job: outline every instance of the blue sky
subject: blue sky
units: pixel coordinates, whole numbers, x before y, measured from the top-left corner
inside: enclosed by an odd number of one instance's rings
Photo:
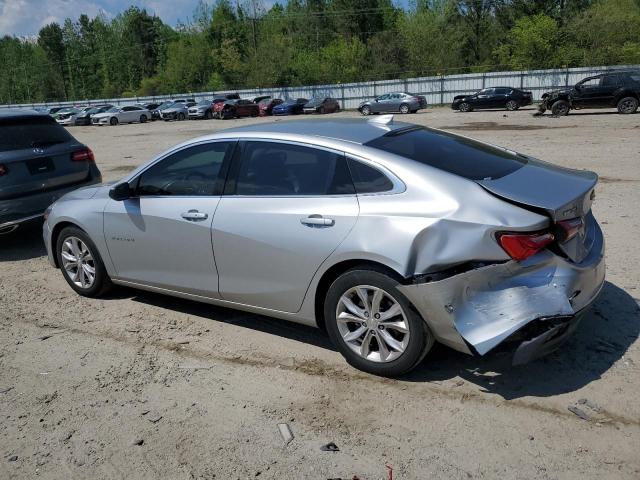
[[[68,17],[76,20],[81,13],[85,13],[92,17],[101,13],[111,18],[131,5],[138,6],[156,14],[169,24],[175,26],[178,21],[190,19],[198,0],[0,0],[0,36],[8,35],[27,36],[35,35],[41,27],[52,22],[62,23]],[[263,0],[264,5],[274,4],[273,0]],[[397,0],[396,4],[406,4],[408,0]]]

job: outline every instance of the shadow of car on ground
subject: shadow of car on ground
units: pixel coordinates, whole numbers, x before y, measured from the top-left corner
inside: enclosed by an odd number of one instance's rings
[[[423,362],[413,371],[399,381],[420,382],[441,381],[459,377],[479,386],[483,391],[509,399],[527,396],[544,397],[575,391],[598,379],[621,359],[640,334],[640,309],[638,301],[625,291],[610,282],[606,282],[598,298],[579,326],[575,334],[554,353],[525,365],[515,367],[511,365],[511,354],[505,351],[491,352],[483,357],[472,357],[439,345],[435,346]],[[337,351],[322,330],[282,320],[211,305],[128,288],[121,287],[114,290],[106,299],[115,301],[127,299],[210,320],[227,323],[333,351]],[[22,227],[11,234],[0,237],[0,262],[27,260],[47,255],[40,233],[40,224]]]

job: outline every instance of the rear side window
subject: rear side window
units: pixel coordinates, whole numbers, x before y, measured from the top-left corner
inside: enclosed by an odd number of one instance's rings
[[[601,85],[604,86],[617,86],[618,84],[618,77],[613,75],[607,75],[609,76],[604,76],[602,79]]]
[[[51,117],[42,115],[44,116],[35,116],[0,119],[0,151],[7,151],[49,146],[74,140],[70,134]]]
[[[349,194],[355,193],[344,155],[320,149],[297,145],[273,142],[246,142],[236,180],[236,195],[283,196]]]
[[[392,132],[369,142],[366,145],[422,163],[471,180],[495,179],[500,178],[514,172],[527,163],[525,159],[511,153],[467,138],[461,137],[445,132],[422,128],[409,128]]]
[[[386,192],[393,189],[393,184],[386,175],[381,172],[377,169],[373,167],[348,157],[348,163],[357,194],[376,193]]]

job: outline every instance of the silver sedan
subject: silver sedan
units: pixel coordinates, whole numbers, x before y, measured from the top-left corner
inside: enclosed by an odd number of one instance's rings
[[[605,273],[603,235],[591,211],[597,176],[591,172],[563,169],[521,154],[442,131],[393,121],[391,115],[372,119],[310,120],[261,124],[219,132],[180,144],[140,167],[117,184],[80,189],[61,198],[48,211],[43,233],[51,264],[59,268],[72,289],[84,296],[100,296],[115,283],[280,318],[323,328],[352,366],[378,375],[397,376],[417,366],[436,341],[468,354],[484,355],[500,345],[513,349],[515,363],[523,363],[555,349],[573,330],[602,287]]]

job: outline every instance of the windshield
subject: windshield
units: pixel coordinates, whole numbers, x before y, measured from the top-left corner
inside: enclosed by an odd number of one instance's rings
[[[53,118],[46,116],[41,117],[33,117],[11,118],[0,120],[0,151],[6,151],[48,146],[60,143],[64,143],[74,139],[64,128],[57,124]]]
[[[418,127],[411,127],[394,131],[369,142],[365,145],[407,158],[471,180],[497,179],[507,175],[521,168],[528,161],[514,153],[507,151],[470,139],[451,134],[447,132]]]

